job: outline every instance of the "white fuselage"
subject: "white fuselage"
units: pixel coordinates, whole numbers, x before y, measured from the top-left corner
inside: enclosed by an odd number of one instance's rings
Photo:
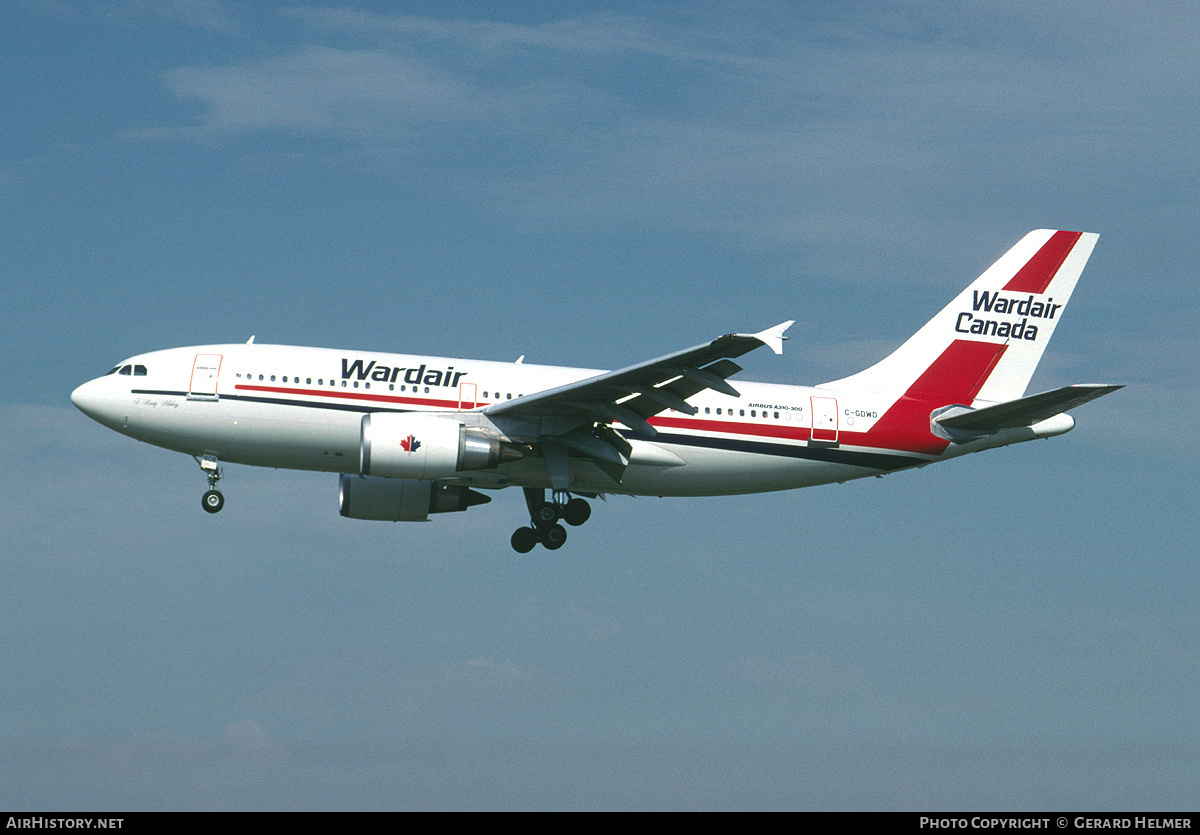
[[[199,457],[208,455],[225,462],[268,467],[348,473],[359,473],[363,415],[381,412],[436,412],[478,422],[483,407],[595,376],[596,370],[276,345],[236,344],[169,349],[132,357],[106,375],[79,386],[71,398],[81,410],[108,427],[148,443]],[[570,491],[671,496],[738,494],[789,489],[889,472],[944,458],[1064,431],[1069,427],[1009,430],[966,444],[947,444],[919,424],[902,431],[878,422],[899,400],[895,392],[845,391],[737,381],[738,397],[706,390],[689,399],[697,414],[666,411],[649,420],[659,434],[650,437],[622,429],[634,447],[620,484],[585,459],[570,459]],[[491,470],[458,474],[453,482],[480,488],[551,486],[544,459],[533,455]],[[520,422],[499,426],[516,443],[522,442]]]

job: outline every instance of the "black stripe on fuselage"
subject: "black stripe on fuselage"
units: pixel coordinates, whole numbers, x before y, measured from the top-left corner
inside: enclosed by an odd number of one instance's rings
[[[654,437],[634,432],[622,432],[628,438],[660,443],[826,462],[883,471],[894,471],[927,463],[928,459],[878,452],[847,450],[836,447],[793,445],[731,437],[709,436],[659,432]],[[374,412],[410,412],[416,410],[409,408],[393,408],[372,404],[349,404],[295,400],[282,398],[236,394],[221,394],[219,399],[367,414]],[[186,397],[187,392],[159,390],[135,390],[131,393]]]
[[[791,445],[738,438],[705,436],[658,432],[653,438],[632,433],[623,433],[630,437],[652,442],[792,458],[855,466],[873,470],[890,471],[903,469],[927,463],[927,459],[883,453],[847,450],[836,447]]]
[[[240,394],[236,395],[221,395],[221,399],[276,405],[303,407],[346,412],[355,412],[364,414],[376,412],[411,412],[415,409],[384,406],[376,404],[351,404],[289,400],[271,397]]]
[[[365,414],[375,412],[404,412],[415,411],[411,408],[390,407],[373,404],[351,404],[305,401],[275,397],[224,393],[219,395],[218,400],[223,400],[320,409],[325,410],[355,412]],[[138,394],[187,397],[188,392],[163,390],[142,390],[134,389],[130,393]]]

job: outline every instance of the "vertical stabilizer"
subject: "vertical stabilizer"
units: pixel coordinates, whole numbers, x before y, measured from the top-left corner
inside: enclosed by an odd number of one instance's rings
[[[896,351],[872,367],[850,377],[824,384],[828,387],[908,392],[970,405],[974,400],[998,402],[1022,397],[1097,240],[1097,234],[1041,229],[1028,234]]]

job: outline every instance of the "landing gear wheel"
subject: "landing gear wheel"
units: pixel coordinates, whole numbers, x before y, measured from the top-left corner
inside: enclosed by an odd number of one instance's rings
[[[511,544],[515,551],[522,554],[530,552],[539,542],[539,537],[538,533],[534,528],[528,527],[517,528],[511,538]]]
[[[224,505],[224,495],[216,489],[222,475],[216,455],[212,453],[205,453],[203,457],[193,456],[201,468],[208,482],[209,490],[203,494],[201,503],[203,508],[206,512],[214,514],[220,511]]]
[[[562,513],[562,518],[568,525],[577,526],[584,524],[589,518],[591,514],[591,508],[586,500],[579,498],[574,498],[567,503]]]
[[[547,527],[542,528],[539,534],[542,544],[549,550],[556,550],[562,547],[567,538],[567,531],[562,525],[554,524]]]
[[[550,502],[542,501],[533,508],[532,515],[532,522],[540,529],[544,529],[555,524],[559,517],[559,511],[557,506]]]
[[[225,500],[222,493],[216,490],[209,490],[202,495],[202,506],[206,512],[215,514],[223,508]]]

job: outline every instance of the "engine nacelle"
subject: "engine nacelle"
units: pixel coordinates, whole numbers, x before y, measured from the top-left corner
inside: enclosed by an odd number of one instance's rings
[[[435,479],[448,478],[460,471],[490,469],[509,461],[520,460],[522,452],[483,428],[469,428],[450,417],[416,413],[381,413],[366,414],[362,419],[360,472],[365,475],[399,479]]]
[[[462,511],[472,506],[491,502],[491,497],[465,487],[424,480],[383,478],[346,474],[341,474],[339,488],[339,514],[348,518],[387,521],[427,521],[429,514]]]

